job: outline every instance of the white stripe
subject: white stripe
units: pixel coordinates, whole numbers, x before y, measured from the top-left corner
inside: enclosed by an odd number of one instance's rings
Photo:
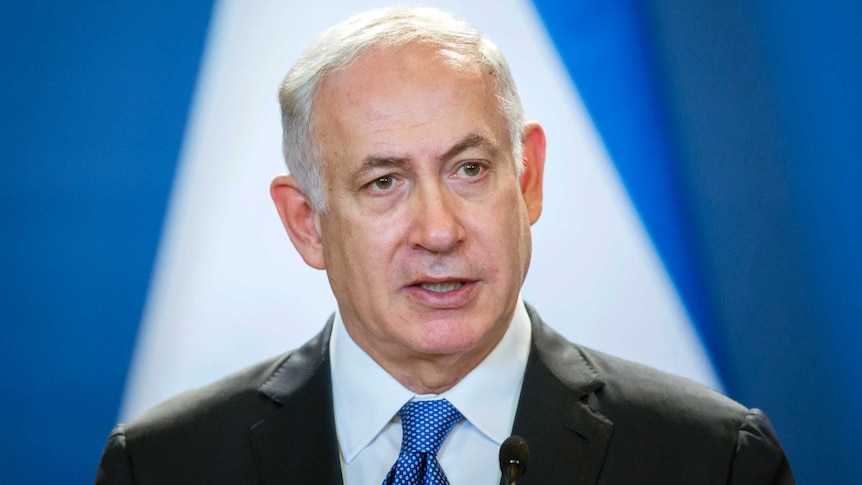
[[[298,345],[317,332],[335,305],[324,274],[307,267],[293,250],[268,196],[271,177],[284,171],[280,153],[280,125],[276,94],[277,86],[293,61],[316,34],[354,12],[386,4],[378,1],[302,2],[227,0],[217,4],[155,272],[121,413],[124,420],[187,388],[199,386],[239,368]],[[698,380],[716,388],[717,380],[676,293],[532,4],[522,0],[497,1],[491,10],[486,3],[450,0],[431,3],[472,21],[502,48],[510,60],[528,115],[542,122],[549,138],[544,213],[534,229],[533,262],[523,293],[548,323],[575,341]]]

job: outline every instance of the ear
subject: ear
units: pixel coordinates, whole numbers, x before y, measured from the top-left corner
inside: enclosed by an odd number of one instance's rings
[[[546,142],[544,131],[537,122],[527,122],[525,126],[523,163],[524,169],[520,179],[521,190],[526,204],[531,226],[538,220],[542,210],[543,186],[543,174],[545,158]]]
[[[305,262],[310,266],[317,269],[325,269],[322,245],[322,239],[320,235],[318,216],[310,201],[300,189],[296,179],[291,175],[279,175],[271,183],[270,192],[278,213],[291,241]]]

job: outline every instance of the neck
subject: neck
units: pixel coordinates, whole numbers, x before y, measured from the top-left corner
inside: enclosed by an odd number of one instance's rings
[[[464,351],[442,354],[428,354],[417,352],[393,352],[376,341],[374,346],[364,339],[351,336],[358,346],[404,387],[417,394],[440,394],[451,389],[483,361],[498,344],[508,329],[507,325],[485,336],[482,341]]]
[[[416,394],[441,394],[452,388],[476,367],[490,352],[490,348],[488,351],[478,355],[464,356],[460,355],[432,356],[420,359],[413,359],[409,362],[386,362],[378,360],[372,355],[379,364],[402,385]]]

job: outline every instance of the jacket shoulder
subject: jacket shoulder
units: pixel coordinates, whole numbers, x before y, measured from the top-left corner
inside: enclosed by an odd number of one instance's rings
[[[285,397],[296,392],[307,383],[328,359],[328,341],[332,323],[331,319],[321,332],[301,347],[243,369],[203,387],[182,393],[158,405],[126,425],[126,435],[129,440],[149,437],[156,434],[192,432],[196,434],[211,432],[227,435],[230,427],[240,427],[245,431],[282,404]]]
[[[535,310],[527,304],[527,309],[532,322],[533,360],[539,362],[561,383],[575,395],[587,397],[589,406],[614,422],[614,428],[621,421],[632,419],[648,425],[653,419],[682,426],[686,424],[695,425],[719,421],[738,430],[748,410],[740,404],[714,390],[693,381],[637,363],[585,347],[571,342],[544,323]]]
[[[315,393],[328,376],[322,373],[328,356],[328,341],[331,319],[323,331],[300,348],[251,366],[203,387],[180,394],[162,403],[127,423],[118,425],[108,440],[99,469],[100,476],[108,472],[116,476],[134,477],[134,483],[144,484],[217,483],[257,483],[259,479],[256,471],[251,432],[252,428],[278,414],[292,396],[303,394],[310,383],[315,383]]]
[[[269,414],[279,405],[257,390],[291,354],[285,354],[250,367],[203,387],[180,394],[162,403],[127,423],[117,425],[109,438],[102,456],[98,476],[123,476],[128,482],[112,480],[96,483],[161,483],[245,483],[254,481],[254,458],[248,445],[248,429]]]
[[[614,430],[606,470],[634,470],[637,475],[646,476],[658,470],[658,476],[700,477],[701,483],[736,483],[793,484],[793,478],[786,456],[765,414],[757,409],[750,409],[722,394],[699,383],[645,366],[589,349],[580,348],[580,352],[601,377],[604,385],[588,398],[591,406],[613,422]],[[629,459],[633,456],[643,457],[639,464],[631,464]]]
[[[249,415],[246,419],[253,419],[254,409],[269,410],[271,400],[261,394],[259,389],[266,381],[292,354],[288,353],[257,364],[220,379],[208,385],[181,393],[165,401],[125,424],[126,436],[133,439],[145,438],[162,433],[180,433],[186,428],[195,428],[200,426],[213,427],[217,424],[228,425],[232,421],[243,421],[242,416]]]
[[[760,483],[788,484],[794,481],[786,457],[766,416],[757,409],[751,409],[702,384],[572,343],[544,324],[535,311],[528,306],[533,325],[533,347],[528,372],[532,379],[529,395],[542,396],[543,405],[537,406],[535,399],[531,399],[532,407],[564,415],[572,408],[581,421],[595,424],[596,429],[604,429],[605,433],[591,433],[598,437],[607,436],[607,442],[601,453],[604,457],[600,472],[603,483]],[[566,424],[581,437],[590,436],[591,427],[575,421]]]
[[[633,408],[637,408],[642,417],[644,412],[655,413],[658,417],[663,416],[672,417],[675,422],[690,420],[694,422],[721,420],[729,420],[733,422],[733,433],[737,431],[749,410],[744,406],[719,392],[700,383],[640,364],[587,348],[578,346],[579,351],[587,363],[594,369],[604,384],[597,394],[599,403],[609,413],[617,415]]]

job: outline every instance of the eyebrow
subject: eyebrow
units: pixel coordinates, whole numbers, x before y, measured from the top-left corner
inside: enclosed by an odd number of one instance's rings
[[[454,145],[442,155],[437,158],[438,161],[444,162],[450,160],[466,150],[477,147],[487,147],[491,153],[492,157],[497,155],[498,150],[492,142],[485,137],[477,134],[470,134]],[[377,168],[386,167],[400,167],[408,164],[410,159],[406,157],[397,157],[368,155],[361,163],[359,168],[355,173],[359,175]]]
[[[471,148],[482,147],[488,148],[493,158],[497,155],[498,151],[495,145],[485,137],[477,134],[470,134],[456,144],[440,157],[438,157],[438,161],[448,161],[457,156],[461,153]]]

